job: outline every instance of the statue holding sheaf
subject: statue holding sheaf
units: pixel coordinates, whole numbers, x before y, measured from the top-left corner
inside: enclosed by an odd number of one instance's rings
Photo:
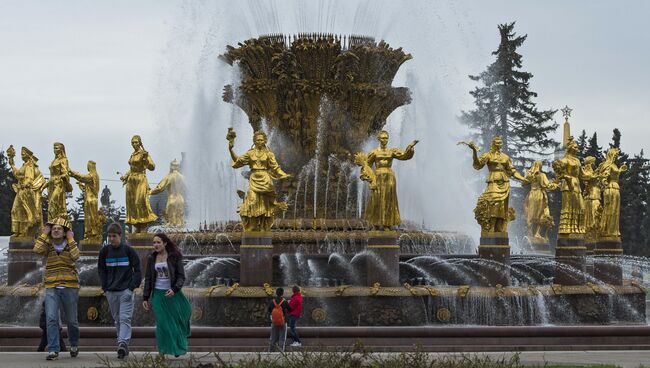
[[[13,145],[10,145],[6,152],[11,170],[17,182],[12,184],[12,188],[16,194],[11,211],[11,223],[12,237],[23,238],[33,238],[38,235],[43,225],[42,210],[42,192],[46,185],[46,181],[39,169],[37,164],[38,158],[34,155],[32,151],[25,147],[21,147],[21,157],[23,161],[23,165],[19,168],[15,165],[14,158],[16,153]]]

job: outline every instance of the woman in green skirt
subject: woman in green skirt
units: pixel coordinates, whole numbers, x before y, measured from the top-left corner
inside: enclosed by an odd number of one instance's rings
[[[145,275],[145,285],[143,293],[143,308],[147,311],[153,309],[156,321],[156,339],[159,353],[173,355],[177,357],[186,354],[188,349],[188,338],[190,334],[190,320],[192,311],[190,303],[181,290],[185,280],[185,275],[181,252],[173,241],[165,233],[157,233],[153,238],[154,251],[149,255]]]

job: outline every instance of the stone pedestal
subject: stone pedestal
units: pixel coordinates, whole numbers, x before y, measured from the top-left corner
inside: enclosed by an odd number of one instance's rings
[[[487,283],[483,282],[485,286],[495,286],[497,285],[508,286],[510,282],[510,250],[508,232],[500,232],[498,233],[481,233],[479,249],[479,258],[482,260],[479,265],[479,273],[487,279]]]
[[[99,242],[95,241],[89,241],[81,240],[79,243],[79,249],[82,256],[93,256],[97,257],[99,253],[99,250],[102,248],[103,244]]]
[[[244,232],[242,236],[240,248],[240,286],[261,286],[265,283],[272,284],[273,264],[273,257],[272,232]]]
[[[534,237],[536,238],[531,239],[531,247],[533,252],[537,254],[551,254],[551,249],[550,244],[547,239]]]
[[[9,241],[8,254],[7,285],[13,285],[23,283],[23,278],[32,271],[38,270],[42,263],[42,257],[32,251],[35,243],[35,239],[31,237],[16,237],[12,236]]]
[[[594,251],[594,277],[608,284],[617,285],[623,285],[622,261],[620,257],[623,253],[622,245],[620,237],[613,237],[600,239],[596,244]]]
[[[400,249],[398,241],[398,234],[392,231],[374,231],[369,234],[367,249],[369,256],[367,259],[367,285],[371,286],[378,282],[382,286],[387,286],[391,287],[400,285],[399,274],[399,253]]]
[[[146,268],[148,255],[153,252],[153,236],[156,234],[150,233],[129,233],[127,241],[128,245],[132,247],[137,253],[140,259],[141,263],[141,269],[144,271]]]
[[[586,283],[586,249],[583,235],[579,234],[559,234],[557,241],[555,259],[558,264],[556,265],[554,283],[562,285],[581,285]]]

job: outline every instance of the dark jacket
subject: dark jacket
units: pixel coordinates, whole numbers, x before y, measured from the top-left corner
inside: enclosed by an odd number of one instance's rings
[[[170,253],[167,258],[167,263],[169,272],[171,288],[177,294],[183,287],[185,279],[185,275],[182,257]],[[157,273],[155,271],[156,257],[158,253],[155,251],[147,257],[147,264],[145,272],[145,283],[143,293],[143,300],[148,301],[151,296],[156,280]]]
[[[121,244],[116,248],[109,244],[101,248],[98,259],[98,270],[101,282],[101,286],[104,291],[121,291],[127,289],[133,290],[139,286],[142,280],[142,276],[139,257],[135,250],[126,244]]]
[[[268,310],[268,314],[271,315],[272,311],[275,306],[273,302],[274,299],[278,305],[282,300],[285,302],[282,302],[281,306],[283,310],[285,317],[288,315],[291,310],[291,308],[289,305],[289,303],[285,298],[276,296],[273,300],[270,301],[267,310]]]

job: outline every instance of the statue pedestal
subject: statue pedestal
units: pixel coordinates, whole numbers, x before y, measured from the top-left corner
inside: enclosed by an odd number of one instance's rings
[[[130,233],[128,236],[127,244],[133,248],[139,256],[141,263],[141,269],[143,272],[143,278],[144,276],[144,270],[146,270],[147,262],[147,256],[153,252],[153,236],[156,234],[150,233]]]
[[[533,252],[537,254],[551,254],[551,251],[550,244],[547,239],[542,238],[538,237],[535,237],[531,239],[531,247]]]
[[[555,259],[558,264],[556,265],[554,283],[562,285],[582,285],[586,283],[586,249],[583,234],[561,234],[558,236],[555,254]]]
[[[91,241],[81,240],[79,243],[79,249],[82,256],[98,256],[99,252],[103,245],[101,242],[95,241]]]
[[[273,257],[272,232],[244,232],[241,239],[240,252],[240,286],[261,286],[265,283],[272,284],[273,270],[272,271]]]
[[[480,238],[479,253],[479,258],[481,261],[479,265],[479,273],[483,275],[487,280],[487,284],[481,286],[495,286],[497,285],[508,286],[510,282],[510,250],[508,232],[499,232],[497,233],[482,233]]]
[[[42,263],[42,257],[32,251],[35,243],[35,238],[31,237],[18,237],[12,236],[9,241],[8,254],[7,281],[7,285],[13,285],[23,283],[23,278],[32,271],[38,270]]]
[[[400,285],[399,274],[399,255],[400,249],[398,241],[398,233],[391,231],[372,231],[369,235],[367,247],[366,248],[369,253],[367,260],[367,285],[371,286],[378,282],[382,286],[392,287]]]
[[[594,251],[594,277],[608,284],[615,285],[623,285],[623,278],[621,256],[623,253],[622,245],[620,237],[613,237],[611,238],[605,238],[601,239],[596,243]]]

